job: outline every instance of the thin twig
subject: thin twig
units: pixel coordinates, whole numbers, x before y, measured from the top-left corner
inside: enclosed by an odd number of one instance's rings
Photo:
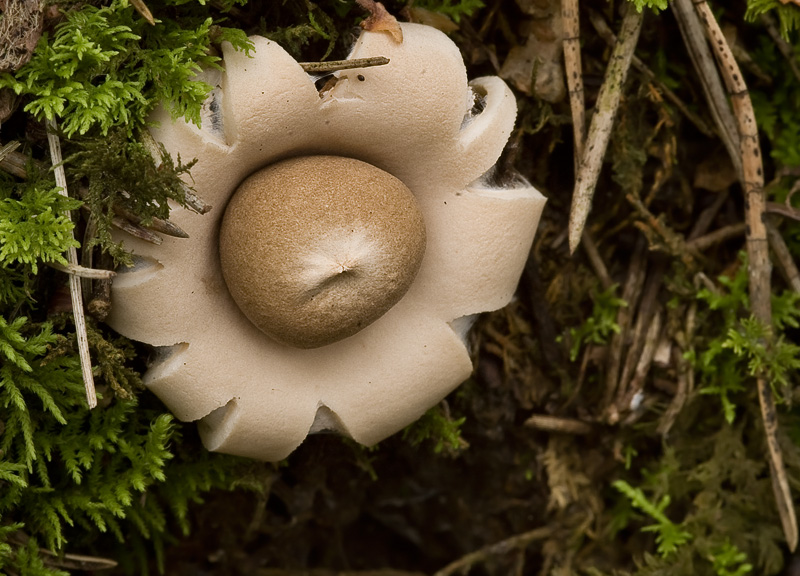
[[[705,33],[702,25],[692,6],[692,0],[673,0],[670,6],[676,18],[683,39],[702,85],[710,111],[726,149],[736,170],[738,178],[742,181],[742,163],[739,153],[739,137],[735,120],[728,105],[726,93],[719,76],[713,57],[706,41]]]
[[[177,238],[189,238],[189,235],[181,228],[169,220],[153,217],[148,225],[142,224],[143,219],[124,207],[116,204],[113,208],[116,215],[126,220],[131,224],[165,234]]]
[[[529,417],[524,423],[525,427],[551,432],[557,432],[578,435],[588,435],[594,430],[593,426],[581,420],[545,415],[537,414]]]
[[[718,136],[714,129],[707,124],[703,119],[689,109],[685,103],[668,87],[658,79],[655,73],[640,59],[634,55],[632,59],[632,65],[660,90],[664,97],[668,100],[690,121],[694,124],[696,128],[705,135],[710,137],[714,137]],[[611,47],[615,46],[617,40],[616,36],[610,28],[601,14],[593,10],[588,10],[590,20],[598,33]]]
[[[47,264],[53,268],[62,272],[82,278],[97,280],[109,280],[117,274],[114,271],[101,269],[91,268],[69,263],[65,265],[55,262],[51,262]]]
[[[787,62],[796,78],[800,81],[800,69],[795,58],[793,48],[781,35],[777,23],[774,18],[770,13],[764,13],[760,15],[760,20],[767,30],[768,33]]]
[[[661,338],[662,318],[661,311],[656,311],[646,329],[646,333],[643,340],[643,346],[635,368],[629,382],[625,387],[624,396],[618,393],[617,410],[621,413],[625,411],[633,411],[637,408],[634,406],[635,400],[642,392]],[[621,381],[620,391],[624,388]]]
[[[69,278],[70,292],[83,379],[86,392],[87,402],[90,409],[94,408],[97,404],[96,394],[94,384],[84,313],[80,277],[70,274]],[[60,142],[56,133],[57,127],[55,119],[46,121],[48,130],[47,134],[50,150],[51,159],[54,169],[56,184],[59,188],[62,195],[68,197],[66,177],[62,161]],[[78,266],[77,250],[74,246],[67,249],[67,261],[74,266]]]
[[[619,331],[612,336],[609,346],[606,373],[605,393],[603,405],[608,412],[606,416],[609,423],[614,424],[620,419],[612,402],[615,397],[619,379],[621,361],[632,318],[644,285],[647,267],[647,258],[644,238],[640,236],[630,261],[627,279],[623,289],[622,299],[627,303],[618,310],[616,321]]]
[[[695,222],[687,238],[687,243],[700,237],[706,234],[708,229],[729,196],[728,191],[719,193],[712,204],[703,210]]]
[[[484,562],[495,556],[506,554],[514,550],[523,549],[530,545],[533,542],[546,539],[554,534],[555,530],[551,526],[547,526],[516,535],[468,554],[436,572],[433,576],[448,576],[458,573],[462,573],[470,567],[476,564]]]
[[[783,203],[767,202],[766,207],[767,212],[781,215],[800,222],[800,209],[794,207]]]
[[[299,64],[305,72],[314,74],[325,73],[351,69],[372,67],[385,65],[389,63],[391,59],[381,56],[346,60],[340,60],[324,62],[300,62]]]
[[[750,96],[740,70],[712,12],[705,0],[701,0],[695,4],[698,15],[705,26],[731,99],[739,130],[745,200],[745,216],[747,224],[747,244],[750,300],[753,316],[765,326],[772,329],[771,293],[771,264],[769,258],[767,232],[764,220],[765,202],[762,159],[755,116]],[[767,441],[773,487],[785,537],[791,552],[796,549],[798,538],[798,530],[791,492],[777,435],[778,423],[770,384],[763,375],[757,377],[758,392]],[[771,345],[771,338],[767,338],[767,346]]]
[[[583,80],[580,47],[580,30],[578,0],[562,0],[562,17],[564,32],[564,38],[562,42],[564,57],[565,72],[568,88],[573,124],[575,171],[577,177],[584,150],[586,127]]]
[[[580,241],[591,206],[594,192],[610,138],[612,128],[619,106],[626,77],[631,65],[632,56],[638,40],[642,22],[642,13],[638,12],[632,5],[628,3],[619,36],[620,40],[614,49],[595,106],[595,112],[590,125],[585,148],[576,180],[569,220],[569,238],[570,252],[574,253]]]
[[[585,228],[582,238],[582,245],[586,253],[590,263],[602,285],[604,290],[608,290],[612,287],[613,283],[607,268],[600,254],[597,245],[589,233]]]
[[[773,223],[768,219],[767,226],[768,240],[780,268],[793,291],[800,293],[800,272],[782,236]]]
[[[648,340],[651,336],[650,332],[658,306],[658,295],[661,290],[663,277],[666,272],[666,262],[659,259],[646,281],[642,298],[637,311],[636,323],[633,331],[633,335],[619,379],[615,401],[618,411],[628,410],[630,403],[628,391],[629,383],[641,363],[641,359],[647,346]],[[653,348],[647,367],[652,359]]]
[[[686,248],[691,251],[695,251],[699,252],[729,239],[745,234],[747,226],[745,223],[738,223],[723,227],[713,232],[690,241],[686,243]]]

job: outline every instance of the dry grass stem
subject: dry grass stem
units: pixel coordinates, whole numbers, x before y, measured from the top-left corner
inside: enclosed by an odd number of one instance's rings
[[[728,104],[727,95],[720,79],[719,74],[712,55],[707,43],[704,28],[692,6],[692,0],[673,0],[670,5],[675,16],[682,36],[706,96],[710,111],[726,149],[737,172],[738,179],[742,181],[742,162],[739,152],[739,137],[736,122]]]
[[[793,291],[800,293],[800,272],[782,236],[775,226],[771,221],[767,220],[767,229],[769,244],[775,256],[778,265],[790,286]]]
[[[750,300],[752,313],[764,326],[772,327],[771,295],[771,264],[769,258],[767,233],[764,217],[766,208],[762,161],[755,116],[750,96],[740,70],[713,14],[705,0],[695,4],[698,15],[705,26],[730,96],[739,131],[745,199],[745,210]],[[798,530],[791,492],[777,436],[777,419],[771,387],[764,377],[757,377],[757,383],[761,409],[768,445],[773,487],[785,537],[790,550],[795,551],[798,539]]]
[[[547,539],[555,533],[554,528],[548,527],[539,528],[520,534],[511,537],[468,554],[436,572],[433,576],[448,576],[465,573],[470,567],[488,560],[495,556],[507,554],[515,550],[523,549],[536,541]]]
[[[765,13],[760,15],[759,19],[766,29],[768,33],[785,59],[796,78],[800,81],[800,69],[795,58],[793,48],[781,35],[777,23],[771,13]]]
[[[620,331],[612,336],[608,349],[606,372],[605,392],[603,405],[608,412],[606,416],[609,423],[614,424],[619,420],[619,415],[612,404],[618,385],[623,351],[627,340],[634,311],[638,303],[644,286],[647,269],[647,253],[644,238],[640,237],[630,261],[627,279],[623,288],[622,299],[628,304],[619,308],[616,321]]]
[[[641,364],[641,359],[647,346],[648,340],[651,336],[650,332],[658,306],[657,298],[662,286],[662,282],[666,269],[664,262],[659,261],[651,273],[647,277],[641,301],[637,311],[637,316],[633,334],[618,383],[615,403],[618,411],[629,410],[630,400],[628,390],[630,381],[634,376],[635,371]],[[650,353],[650,358],[647,362],[648,369],[658,340],[656,333],[656,342],[653,342],[653,349]]]
[[[620,40],[613,51],[595,107],[595,112],[590,125],[585,148],[576,180],[569,220],[569,240],[570,252],[574,253],[581,239],[582,234],[591,206],[594,192],[610,138],[612,128],[619,106],[626,77],[631,65],[632,56],[638,40],[642,22],[642,14],[636,11],[632,5],[628,4],[619,35]]]
[[[598,278],[604,290],[610,289],[613,283],[607,268],[599,252],[597,245],[587,230],[584,230],[582,237],[582,245],[586,253],[590,263]]]
[[[790,205],[772,202],[766,202],[766,212],[781,215],[800,222],[800,209],[794,207]]]
[[[578,174],[581,160],[584,154],[584,147],[586,126],[582,65],[580,49],[580,28],[578,4],[578,0],[562,0],[562,17],[564,32],[563,46],[565,71],[573,123],[574,149],[576,178]]]
[[[141,226],[134,224],[123,218],[116,216],[112,220],[112,225],[129,234],[144,241],[157,245],[162,244],[163,238],[150,230]]]
[[[97,280],[108,280],[112,278],[116,275],[114,271],[101,269],[91,268],[69,263],[66,266],[56,262],[49,263],[47,264],[51,267],[62,272],[81,278]]]
[[[69,279],[70,292],[83,379],[86,392],[87,402],[90,409],[97,405],[97,401],[93,377],[84,312],[80,277],[70,274]],[[59,138],[56,134],[57,128],[55,120],[47,120],[48,131],[47,135],[50,151],[51,159],[54,169],[56,184],[59,188],[62,195],[68,196],[66,177],[64,171]],[[76,247],[70,247],[67,252],[67,259],[70,265],[79,266]]]
[[[699,252],[732,238],[740,236],[746,233],[747,224],[743,223],[738,223],[723,227],[713,232],[697,238],[686,243],[686,249],[690,251],[695,251]]]
[[[142,219],[134,214],[134,213],[119,205],[114,205],[114,212],[120,217],[126,220],[133,225],[162,233],[169,236],[180,238],[189,238],[189,234],[171,221],[153,217],[149,224],[143,224]]]
[[[700,132],[709,137],[717,137],[715,130],[696,114],[690,110],[682,100],[669,88],[664,83],[657,79],[656,74],[640,59],[634,55],[632,59],[632,66],[645,76],[651,83],[657,87],[661,94],[675,106]],[[603,17],[597,12],[593,10],[589,10],[590,20],[595,29],[604,41],[612,47],[616,45],[617,40],[616,36],[610,28]]]
[[[386,65],[391,61],[385,57],[370,57],[364,58],[348,60],[341,60],[325,62],[300,62],[299,64],[305,72],[314,74],[321,73],[326,73],[350,69],[363,68]]]
[[[661,339],[662,323],[662,314],[659,309],[652,317],[651,321],[647,326],[646,333],[643,340],[643,346],[634,372],[628,384],[624,395],[620,395],[617,404],[617,409],[621,412],[626,410],[635,411],[634,403],[636,398],[644,389],[645,381],[648,375]]]
[[[707,231],[713,222],[722,207],[730,195],[726,191],[718,194],[713,203],[701,212],[687,237],[687,242],[690,242],[706,234]]]
[[[593,426],[580,420],[546,415],[533,415],[524,422],[524,426],[538,430],[578,435],[588,435],[594,430]]]

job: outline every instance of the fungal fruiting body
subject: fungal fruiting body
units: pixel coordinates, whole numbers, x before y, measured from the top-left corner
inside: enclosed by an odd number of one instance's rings
[[[199,420],[202,439],[209,449],[267,460],[283,459],[311,432],[333,430],[370,446],[412,422],[469,376],[472,367],[465,341],[466,318],[504,306],[512,298],[531,245],[545,198],[522,180],[500,189],[486,179],[510,135],[516,114],[515,98],[502,80],[489,76],[468,82],[459,50],[444,34],[426,26],[404,23],[402,44],[380,32],[363,32],[349,57],[387,56],[388,65],[337,72],[337,82],[320,96],[311,77],[276,43],[255,36],[253,58],[223,45],[224,71],[205,71],[203,80],[215,87],[207,103],[201,128],[158,111],[153,135],[172,155],[197,159],[190,184],[215,209],[202,216],[179,206],[170,218],[190,235],[188,239],[166,238],[159,247],[125,237],[138,264],[115,279],[109,323],[123,335],[155,346],[158,353],[144,381],[182,421]]]
[[[223,275],[233,299],[252,323],[278,342],[303,348],[319,347],[353,335],[383,315],[407,292],[419,269],[425,249],[425,230],[423,218],[412,193],[400,180],[374,166],[354,159],[335,156],[304,156],[275,163],[254,173],[241,184],[227,205],[220,232],[220,257]]]

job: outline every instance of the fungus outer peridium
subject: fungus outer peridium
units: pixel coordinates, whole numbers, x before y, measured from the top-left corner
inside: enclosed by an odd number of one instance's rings
[[[301,348],[313,348],[326,345],[355,334],[376,320],[398,302],[410,287],[420,267],[425,249],[425,228],[423,219],[412,192],[398,179],[377,167],[355,159],[333,156],[306,156],[283,161],[258,170],[240,185],[227,207],[220,230],[220,260],[225,281],[234,300],[248,319],[263,332],[280,343]]]

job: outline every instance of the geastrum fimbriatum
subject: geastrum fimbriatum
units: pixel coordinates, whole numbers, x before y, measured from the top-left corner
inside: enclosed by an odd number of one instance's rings
[[[130,237],[124,241],[136,256],[136,265],[114,280],[110,325],[126,336],[158,347],[158,357],[145,376],[145,382],[182,421],[198,420],[203,441],[209,449],[266,460],[284,459],[312,432],[333,430],[370,446],[412,422],[469,376],[472,366],[464,338],[475,314],[500,308],[512,299],[545,199],[522,180],[501,188],[491,186],[487,177],[513,129],[516,111],[515,97],[501,79],[489,76],[468,82],[460,51],[444,34],[426,26],[404,23],[402,44],[383,32],[363,32],[349,58],[388,57],[388,65],[337,72],[335,85],[320,95],[312,78],[277,43],[255,36],[253,58],[223,46],[224,71],[206,71],[203,79],[216,88],[208,99],[201,128],[159,111],[153,136],[174,155],[198,160],[192,171],[193,187],[214,209],[205,216],[177,207],[170,218],[190,235],[188,239],[168,238],[158,247]]]

